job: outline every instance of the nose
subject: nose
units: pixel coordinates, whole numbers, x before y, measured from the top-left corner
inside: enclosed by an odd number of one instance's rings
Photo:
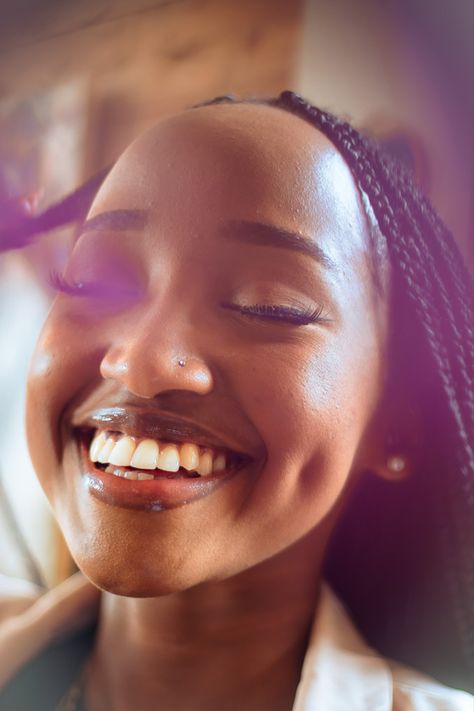
[[[187,328],[189,338],[184,338],[176,325],[172,333],[167,337],[161,324],[151,321],[138,320],[127,333],[111,343],[100,364],[100,372],[103,378],[117,381],[131,393],[143,398],[152,398],[166,391],[173,390],[182,390],[202,395],[210,393],[214,386],[213,374],[205,358],[197,352],[197,346],[191,337],[195,329]]]

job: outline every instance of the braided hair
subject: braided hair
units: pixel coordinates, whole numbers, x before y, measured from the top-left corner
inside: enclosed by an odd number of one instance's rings
[[[387,246],[393,280],[392,315],[392,377],[404,365],[405,377],[420,403],[428,430],[424,443],[429,456],[418,457],[418,471],[395,495],[386,486],[380,496],[367,482],[351,512],[328,561],[328,569],[368,635],[383,652],[430,671],[450,683],[465,685],[474,679],[474,287],[453,238],[406,171],[344,121],[314,107],[289,91],[270,104],[290,111],[315,126],[336,146],[348,165],[358,186],[367,196]],[[367,596],[370,578],[352,583],[344,566],[358,541],[358,565],[362,562],[375,534],[385,530],[387,536],[371,552],[377,567],[370,572],[376,588]],[[378,528],[361,530],[360,511],[368,510],[363,496],[379,509]],[[424,390],[416,385],[426,368]],[[355,532],[355,539],[349,550],[347,542]],[[377,592],[384,595],[377,604]]]
[[[368,473],[353,496],[334,535],[326,560],[326,576],[349,608],[362,633],[381,653],[430,673],[446,683],[473,691],[474,667],[474,342],[474,286],[453,238],[406,171],[348,123],[312,105],[294,93],[287,90],[276,98],[239,100],[227,95],[198,106],[246,102],[262,104],[292,113],[321,131],[343,156],[362,195],[367,199],[386,247],[391,273],[391,328],[389,353],[391,385],[396,388],[403,382],[420,411],[424,427],[424,438],[413,453],[416,464],[414,474],[395,486],[388,486]],[[56,221],[68,222],[81,216],[76,207],[86,205],[84,185],[78,205],[69,197],[51,212]],[[106,171],[86,186],[90,202]],[[47,229],[48,220],[43,218],[39,229],[29,226],[28,235]],[[25,232],[24,226],[18,232],[17,242]],[[381,251],[372,243],[373,254]]]

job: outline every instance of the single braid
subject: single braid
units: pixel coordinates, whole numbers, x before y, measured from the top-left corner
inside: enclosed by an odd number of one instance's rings
[[[15,249],[20,249],[29,245],[33,238],[58,228],[78,221],[86,216],[95,195],[112,166],[108,166],[92,176],[76,190],[48,208],[40,214],[20,219],[16,225],[5,228],[0,224],[0,253]]]

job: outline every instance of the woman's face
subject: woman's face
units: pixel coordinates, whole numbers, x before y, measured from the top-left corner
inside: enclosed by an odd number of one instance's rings
[[[37,346],[29,377],[27,420],[30,449],[35,467],[79,567],[100,587],[122,594],[155,595],[229,577],[273,556],[309,534],[323,539],[351,479],[362,467],[374,413],[381,396],[385,339],[385,305],[378,303],[372,286],[365,216],[352,177],[342,158],[322,135],[299,118],[270,107],[250,105],[224,105],[195,109],[164,121],[136,141],[118,161],[96,197],[65,274],[67,285],[54,303]],[[209,450],[214,462],[226,454],[225,469],[206,476],[180,469],[172,474],[135,467],[92,464],[87,450],[92,437],[103,431],[118,441],[129,435],[122,450],[152,438],[172,458],[184,443]],[[142,471],[155,478],[134,479],[116,475]]]

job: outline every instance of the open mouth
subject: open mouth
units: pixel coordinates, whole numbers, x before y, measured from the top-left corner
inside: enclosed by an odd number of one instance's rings
[[[194,442],[161,440],[137,436],[116,430],[97,428],[77,428],[74,433],[79,448],[86,485],[93,496],[109,504],[131,509],[158,510],[177,507],[208,495],[231,478],[251,461],[247,456],[218,447],[203,446]]]
[[[240,443],[231,431],[224,436],[185,418],[150,409],[145,410],[130,403],[125,407],[119,406],[105,407],[91,412],[77,413],[72,421],[72,434],[77,446],[83,486],[89,494],[107,504],[123,508],[152,511],[178,507],[209,495],[238,474],[252,471],[257,459],[240,448]]]
[[[179,478],[195,478],[216,476],[224,472],[235,471],[245,463],[245,458],[237,453],[209,447],[203,447],[193,442],[173,442],[133,436],[117,431],[97,429],[81,432],[80,437],[87,450],[89,461],[95,468],[117,477],[137,481],[145,481],[160,478],[174,479]]]

